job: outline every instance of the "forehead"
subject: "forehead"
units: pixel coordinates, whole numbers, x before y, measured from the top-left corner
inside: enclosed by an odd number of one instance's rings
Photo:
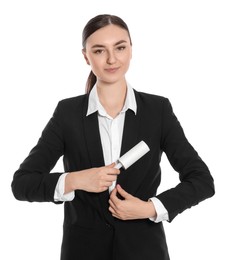
[[[87,40],[86,45],[90,46],[95,44],[106,45],[113,45],[119,41],[123,41],[122,40],[129,42],[127,43],[130,43],[130,39],[127,31],[124,29],[116,25],[111,24],[99,29],[89,36]]]

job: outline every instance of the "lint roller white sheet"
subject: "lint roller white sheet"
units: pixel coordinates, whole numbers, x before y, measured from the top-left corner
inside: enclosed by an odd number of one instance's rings
[[[138,160],[143,156],[150,150],[148,146],[144,141],[141,141],[131,149],[118,159],[114,168],[118,169],[122,168],[126,169],[136,162]],[[115,180],[109,188],[109,192],[111,192],[114,188],[116,184],[116,182]]]

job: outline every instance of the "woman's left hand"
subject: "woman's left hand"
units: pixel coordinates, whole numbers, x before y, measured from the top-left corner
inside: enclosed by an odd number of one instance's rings
[[[109,201],[110,207],[109,205],[109,210],[112,214],[115,217],[122,220],[130,220],[139,219],[152,218],[156,216],[156,213],[155,208],[152,201],[145,201],[138,199],[140,198],[135,197],[128,193],[118,184],[113,190],[111,193]],[[124,199],[119,199],[117,195],[118,192],[123,198]]]

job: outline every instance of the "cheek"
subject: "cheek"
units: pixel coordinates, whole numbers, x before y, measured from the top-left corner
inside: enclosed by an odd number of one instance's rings
[[[102,65],[102,61],[101,57],[93,56],[91,57],[90,55],[88,58],[91,66],[93,67],[97,67],[97,68],[101,66]]]
[[[120,57],[119,57],[123,64],[125,63],[129,64],[132,57],[131,52],[127,52],[127,53],[124,54],[126,55],[120,55]]]
[[[100,70],[100,66],[101,66],[99,62],[97,61],[91,60],[90,63],[92,70],[96,71]]]
[[[99,76],[102,72],[104,66],[102,61],[101,63],[101,60],[96,59],[93,59],[89,61],[91,62],[90,63],[91,69],[96,76]]]
[[[124,66],[128,68],[131,60],[131,55],[126,55],[128,56],[123,57],[122,62]]]

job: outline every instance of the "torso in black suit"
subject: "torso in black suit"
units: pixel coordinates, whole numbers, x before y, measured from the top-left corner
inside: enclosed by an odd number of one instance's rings
[[[137,112],[136,116],[130,109],[126,112],[121,152],[121,156],[140,141],[145,141],[150,148],[150,152],[118,176],[117,182],[129,193],[143,200],[156,196],[163,203],[169,214],[169,221],[173,220],[178,214],[214,194],[214,186],[212,177],[207,167],[187,140],[180,124],[173,112],[170,103],[166,98],[135,91],[137,106]],[[113,218],[108,209],[108,203],[109,195],[108,191],[100,193],[93,193],[77,190],[73,201],[64,203],[65,212],[63,236],[61,255],[61,260],[168,260],[169,256],[162,223],[155,223],[147,219],[141,220],[124,221]],[[93,167],[103,166],[104,162],[98,124],[97,112],[86,117],[88,102],[88,94],[60,101],[53,116],[45,128],[37,144],[15,174],[12,184],[13,193],[17,199],[31,201],[54,201],[54,192],[60,173],[50,173],[59,158],[63,155],[65,172],[77,171]],[[165,152],[171,164],[178,173],[181,181],[176,187],[157,195],[157,191],[161,178],[160,163],[162,152]]]

